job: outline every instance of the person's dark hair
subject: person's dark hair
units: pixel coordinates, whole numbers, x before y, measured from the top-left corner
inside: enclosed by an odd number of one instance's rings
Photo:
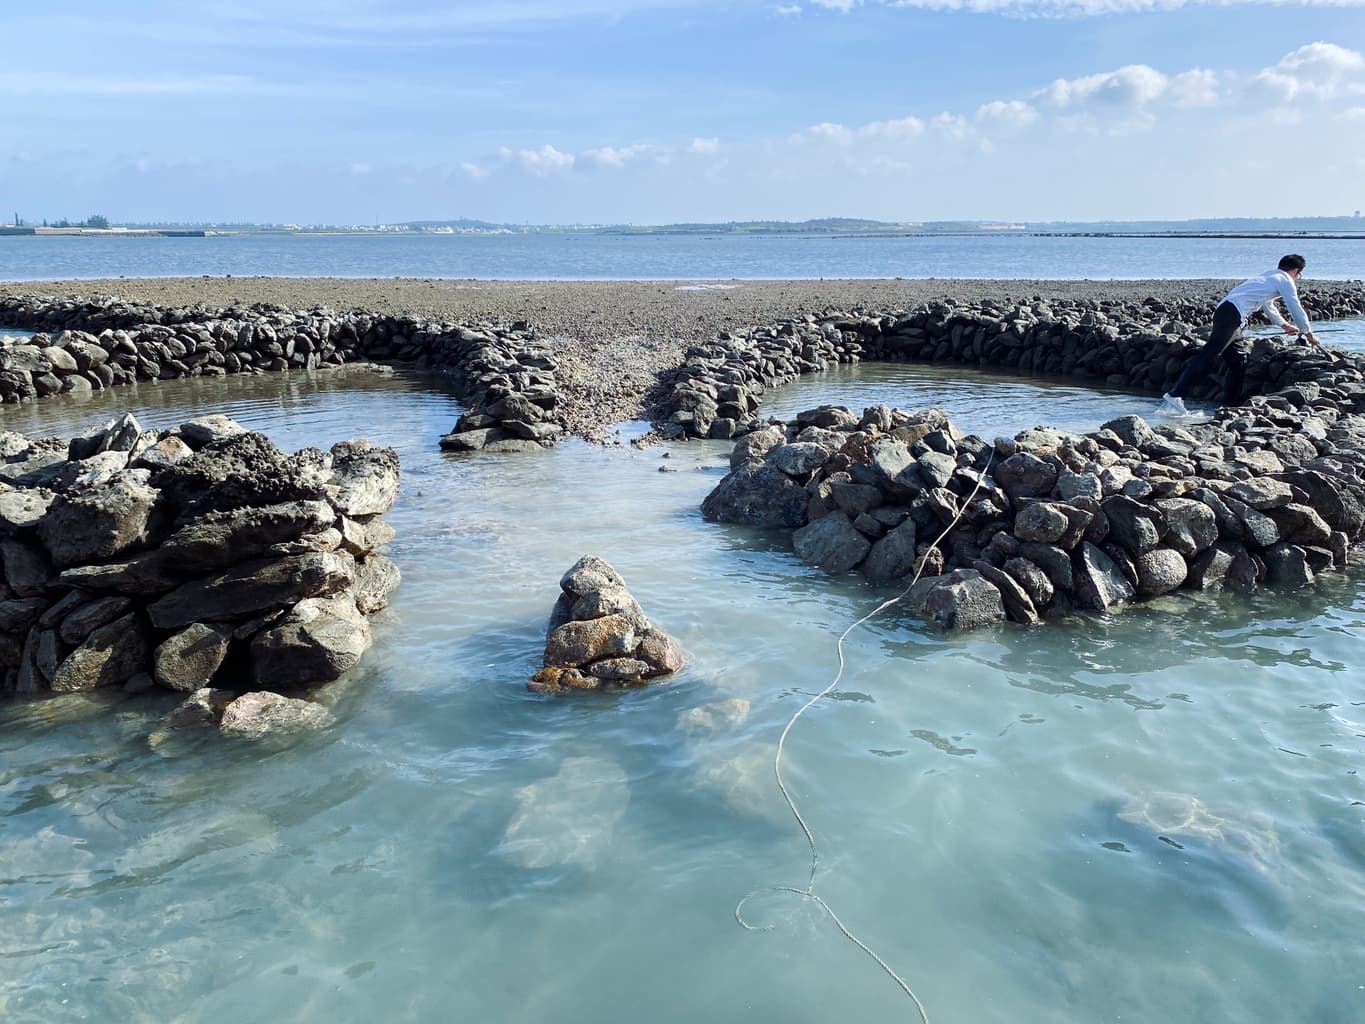
[[[1278,269],[1286,272],[1295,270],[1302,271],[1306,265],[1306,261],[1303,256],[1295,254],[1289,254],[1282,257],[1278,264]]]

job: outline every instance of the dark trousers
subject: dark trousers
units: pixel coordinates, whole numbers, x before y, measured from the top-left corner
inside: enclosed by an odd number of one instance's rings
[[[1241,325],[1241,316],[1235,304],[1224,301],[1215,310],[1211,335],[1205,344],[1190,361],[1169,393],[1175,397],[1185,397],[1189,389],[1203,382],[1209,375],[1215,362],[1221,358],[1227,367],[1224,383],[1224,405],[1236,405],[1241,400],[1247,357],[1234,343],[1234,338]]]

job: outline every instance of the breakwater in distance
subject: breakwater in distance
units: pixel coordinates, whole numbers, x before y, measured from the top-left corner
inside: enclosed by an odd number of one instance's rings
[[[1271,339],[1256,339],[1247,364],[1248,404],[1221,411],[1211,423],[1152,427],[1130,416],[1083,437],[1042,429],[993,443],[961,432],[949,422],[888,409],[818,410],[789,424],[763,425],[755,412],[763,389],[836,364],[867,359],[911,360],[1009,369],[1158,393],[1171,385],[1205,332],[1206,305],[1189,300],[1144,300],[1013,304],[936,302],[894,313],[836,313],[767,325],[690,348],[683,366],[663,372],[656,423],[663,437],[740,438],[729,475],[702,507],[709,519],[791,529],[798,555],[837,574],[859,567],[876,579],[927,575],[917,603],[946,628],[965,628],[1008,617],[1025,622],[1193,586],[1310,583],[1317,572],[1342,565],[1365,524],[1365,361]],[[45,332],[0,352],[0,396],[10,401],[134,380],[325,366],[360,360],[393,361],[449,371],[468,408],[440,446],[459,451],[535,449],[564,434],[555,361],[528,324],[467,326],[408,317],[269,307],[160,309],[134,303],[13,296],[0,300],[0,321]],[[1356,285],[1305,290],[1304,303],[1318,319],[1365,314],[1365,291]],[[932,541],[936,526],[949,529],[943,544]]]

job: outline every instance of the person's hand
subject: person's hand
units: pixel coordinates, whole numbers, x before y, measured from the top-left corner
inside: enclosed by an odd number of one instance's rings
[[[1292,337],[1301,334],[1300,330],[1294,325],[1285,323],[1287,324],[1282,325],[1282,329],[1285,334]]]
[[[1320,347],[1320,343],[1315,334],[1311,332],[1306,334],[1306,339],[1310,345]]]

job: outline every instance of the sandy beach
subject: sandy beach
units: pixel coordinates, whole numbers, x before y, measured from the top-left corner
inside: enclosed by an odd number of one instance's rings
[[[567,424],[576,434],[600,437],[601,425],[650,417],[647,396],[659,373],[680,363],[689,344],[777,319],[836,310],[892,311],[934,299],[1015,301],[1029,298],[1138,300],[1148,297],[1208,299],[1210,306],[1229,282],[1212,280],[1078,281],[948,279],[784,280],[713,282],[665,281],[494,281],[480,280],[225,277],[219,278],[125,279],[31,282],[0,285],[0,292],[78,296],[109,295],[167,306],[269,303],[298,308],[316,305],[418,315],[458,321],[530,322],[552,346],[559,361]]]

